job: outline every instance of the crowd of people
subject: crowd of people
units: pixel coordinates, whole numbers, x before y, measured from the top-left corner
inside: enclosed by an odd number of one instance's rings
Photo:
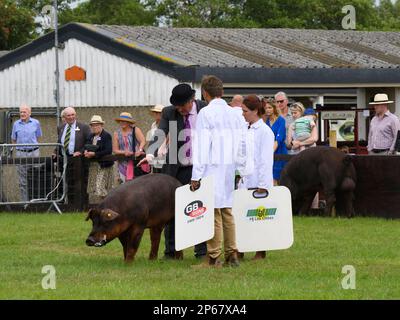
[[[201,179],[211,175],[215,176],[215,236],[206,243],[198,244],[194,249],[195,258],[206,258],[206,266],[217,266],[221,264],[219,258],[222,254],[222,242],[224,243],[225,263],[237,267],[240,255],[237,251],[235,237],[235,225],[232,213],[232,193],[235,188],[255,188],[260,193],[265,193],[267,189],[278,184],[285,161],[274,161],[274,154],[295,154],[316,145],[318,134],[315,109],[306,107],[300,102],[293,102],[289,107],[289,100],[285,92],[279,92],[273,97],[261,97],[256,95],[234,96],[229,104],[222,98],[224,93],[222,80],[214,76],[207,76],[202,79],[201,94],[205,101],[196,99],[196,92],[189,84],[179,84],[172,91],[169,107],[157,105],[150,109],[154,122],[146,137],[129,112],[123,112],[115,119],[120,128],[111,134],[104,129],[104,122],[101,116],[93,115],[89,124],[78,122],[75,109],[71,107],[65,108],[62,113],[63,124],[58,128],[58,141],[63,147],[68,157],[80,157],[100,160],[89,162],[87,191],[103,199],[112,187],[114,161],[101,159],[105,156],[113,154],[127,156],[118,162],[118,175],[120,183],[124,183],[144,173],[164,173],[177,178],[183,185],[190,184],[192,191],[199,188]],[[368,151],[373,154],[385,154],[394,152],[397,134],[400,129],[400,120],[387,109],[390,102],[385,94],[377,94],[373,103],[376,113],[370,124]],[[32,146],[42,136],[39,122],[31,117],[31,109],[26,105],[20,107],[20,119],[13,124],[12,143],[32,145],[17,147],[17,156],[39,157],[39,147]],[[165,258],[174,258],[175,248],[174,220],[165,227]],[[25,177],[23,172],[19,172],[22,196],[26,199]],[[265,258],[266,252],[257,252],[254,259]],[[144,157],[139,163],[134,163],[133,158]]]

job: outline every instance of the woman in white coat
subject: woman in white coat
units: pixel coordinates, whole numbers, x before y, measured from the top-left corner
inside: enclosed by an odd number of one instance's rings
[[[274,134],[270,127],[263,121],[262,117],[265,112],[260,99],[255,95],[249,95],[244,99],[242,107],[245,120],[249,124],[247,133],[246,148],[247,161],[246,164],[246,174],[241,180],[238,188],[257,189],[257,193],[264,193],[273,186],[273,170],[274,148]],[[258,251],[253,259],[264,259],[266,255],[266,251]]]

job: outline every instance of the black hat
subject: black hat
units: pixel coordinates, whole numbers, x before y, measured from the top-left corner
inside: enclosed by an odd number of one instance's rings
[[[170,98],[170,103],[175,106],[179,106],[184,104],[190,100],[194,95],[196,91],[192,89],[190,85],[186,84],[180,84],[176,86],[175,86],[173,90],[172,89],[172,94]]]

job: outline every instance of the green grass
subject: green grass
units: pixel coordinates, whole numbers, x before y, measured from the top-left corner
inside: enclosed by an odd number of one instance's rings
[[[147,260],[149,249],[149,234],[146,232],[133,265],[125,265],[122,258],[122,248],[117,240],[102,248],[87,247],[84,242],[91,228],[91,224],[84,221],[84,214],[0,214],[0,299],[400,299],[400,241],[400,222],[369,218],[344,219],[310,218],[294,218],[295,242],[290,250],[269,252],[265,261],[249,261],[253,254],[248,254],[239,268],[197,269],[190,267],[198,263],[194,258],[191,250],[186,250],[184,261]],[[44,265],[52,265],[56,268],[57,290],[42,290],[41,283],[43,275],[41,271]],[[342,290],[341,281],[344,276],[341,272],[344,265],[353,265],[356,269],[356,290]],[[163,242],[158,255],[162,256]]]

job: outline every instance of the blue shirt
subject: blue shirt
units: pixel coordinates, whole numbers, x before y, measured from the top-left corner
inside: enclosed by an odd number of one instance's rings
[[[281,116],[279,116],[273,124],[271,127],[270,122],[268,118],[266,122],[266,123],[269,127],[270,126],[275,136],[275,141],[277,141],[278,146],[276,150],[275,149],[275,154],[286,154],[288,153],[285,141],[286,139],[286,119]],[[286,163],[286,161],[274,161],[273,168],[273,176],[275,180],[279,180],[280,178],[281,172]]]
[[[76,120],[71,126],[71,130],[70,139],[68,147],[68,153],[69,155],[73,155],[74,154],[75,146],[75,134],[77,130],[80,130],[80,128],[77,128],[76,124]],[[66,124],[63,131],[61,139],[61,144],[65,145],[64,144],[66,134],[69,124]]]
[[[29,118],[27,122],[22,121],[21,119],[16,121],[13,126],[11,137],[12,140],[16,141],[17,144],[38,144],[38,138],[42,136],[42,133],[39,121],[33,118]],[[18,148],[18,150],[31,149],[33,146]]]

